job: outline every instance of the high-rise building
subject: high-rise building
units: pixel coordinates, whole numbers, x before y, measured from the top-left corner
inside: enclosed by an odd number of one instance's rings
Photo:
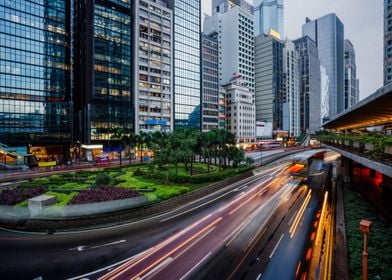
[[[174,115],[176,127],[200,127],[201,123],[201,80],[200,51],[201,43],[200,39],[201,29],[201,0],[168,0],[169,6],[173,11],[174,17],[174,98],[175,102]]]
[[[273,36],[261,34],[255,38],[255,63],[256,67],[255,71],[256,85],[255,93],[256,115],[256,120],[258,121],[272,123],[273,130],[283,130],[283,105],[286,101],[285,88],[285,81],[283,69],[283,54],[284,42]]]
[[[219,13],[225,13],[232,9],[235,6],[239,6],[244,9],[249,13],[253,13],[253,6],[245,0],[212,0],[212,14]]]
[[[142,131],[148,132],[161,131],[170,132],[173,128],[173,103],[174,99],[173,92],[173,19],[172,10],[168,8],[166,1],[139,0],[134,2],[136,13],[135,22],[137,32],[134,32],[134,41],[136,46],[134,63],[135,63],[134,79],[136,81],[134,92],[136,93],[134,102],[135,112],[135,133]]]
[[[392,81],[392,0],[384,0],[384,86]]]
[[[279,33],[281,39],[285,39],[284,20],[284,5],[283,0],[254,0],[254,5],[255,27],[255,36],[263,34],[269,34],[271,29]]]
[[[75,0],[75,23],[74,28],[75,40],[74,49],[75,63],[74,67],[75,73],[74,77],[75,131],[75,139],[86,144],[103,144],[110,147],[110,141],[116,130],[122,128],[127,135],[133,128],[133,115],[132,68],[131,50],[135,49],[135,45],[132,39],[132,13],[131,0],[103,0],[99,1],[89,0]]]
[[[329,103],[330,105],[329,98],[329,78],[326,71],[325,67],[321,66],[320,65],[321,94],[321,123],[322,123],[326,122],[329,118]]]
[[[283,56],[283,72],[285,88],[285,99],[283,105],[283,115],[285,116],[283,119],[283,130],[288,131],[290,137],[298,137],[300,134],[300,67],[300,61],[298,52],[296,51],[294,43],[289,40],[284,41]]]
[[[25,153],[31,153],[44,160],[49,158],[63,163],[67,158],[72,136],[71,128],[72,124],[72,101],[70,81],[70,2],[63,0],[55,0],[51,1],[0,1],[0,142],[4,144],[24,148]],[[26,147],[30,147],[28,152]]]
[[[254,95],[247,85],[242,77],[238,75],[233,77],[232,80],[224,86],[226,93],[227,105],[226,110],[227,120],[226,129],[235,135],[236,140],[238,144],[249,144],[255,142],[256,122],[255,121],[255,110]]]
[[[359,81],[357,78],[357,72],[355,52],[353,45],[350,40],[346,39],[345,42],[345,79],[344,102],[344,110],[349,108],[356,104],[359,100]]]
[[[219,82],[221,85],[228,84],[234,75],[240,75],[243,77],[245,85],[254,93],[254,27],[253,16],[244,9],[238,5],[223,13],[216,13],[212,16],[206,18],[204,24],[204,30],[205,34],[218,33],[219,59]]]
[[[219,119],[219,99],[220,91],[219,78],[218,69],[219,71],[218,63],[218,46],[217,33],[213,33],[209,35],[203,34],[202,37],[202,79],[203,83],[202,92],[202,131],[208,131],[214,129],[220,128]]]
[[[321,88],[320,65],[318,50],[315,42],[307,36],[305,36],[294,41],[296,48],[300,58],[300,94],[300,128],[302,133],[306,133],[313,134],[320,130],[321,122]]]
[[[325,67],[329,80],[329,110],[328,117],[332,118],[344,110],[344,26],[336,14],[329,14],[327,15],[315,20],[306,19],[306,23],[303,25],[302,30],[303,36],[308,36],[315,42],[319,51],[319,57],[321,65]]]

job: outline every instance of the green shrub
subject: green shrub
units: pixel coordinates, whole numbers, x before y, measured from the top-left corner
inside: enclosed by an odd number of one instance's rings
[[[98,173],[95,180],[95,185],[98,187],[106,187],[110,185],[111,183],[111,179],[107,172],[100,172],[102,173]]]
[[[144,174],[144,172],[139,168],[137,169],[133,172],[134,177],[135,176],[143,176]]]

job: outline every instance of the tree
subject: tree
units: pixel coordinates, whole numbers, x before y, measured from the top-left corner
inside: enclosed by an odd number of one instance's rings
[[[114,134],[111,136],[111,140],[112,139],[119,141],[120,149],[120,166],[122,166],[122,147],[126,145],[127,141],[127,137],[124,134],[124,129],[122,128],[118,128],[114,130]]]

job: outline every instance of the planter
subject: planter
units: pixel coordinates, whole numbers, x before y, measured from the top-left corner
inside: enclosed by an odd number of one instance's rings
[[[338,144],[341,145],[345,144],[344,143],[344,141],[342,140],[338,140]]]
[[[387,154],[392,155],[392,146],[386,146],[384,152]]]
[[[368,151],[374,151],[374,143],[366,143],[365,146],[365,150]]]
[[[361,146],[361,142],[356,141],[353,143],[353,147],[359,149]]]
[[[351,146],[351,141],[349,140],[345,140],[344,143],[345,146]]]

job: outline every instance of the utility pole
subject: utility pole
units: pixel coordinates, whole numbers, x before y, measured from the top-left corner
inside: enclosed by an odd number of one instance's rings
[[[362,272],[362,279],[364,280],[368,280],[368,250],[367,246],[368,242],[368,235],[370,232],[370,230],[372,223],[371,221],[363,220],[361,220],[360,225],[361,232],[364,234],[364,246],[362,262],[363,263]]]

